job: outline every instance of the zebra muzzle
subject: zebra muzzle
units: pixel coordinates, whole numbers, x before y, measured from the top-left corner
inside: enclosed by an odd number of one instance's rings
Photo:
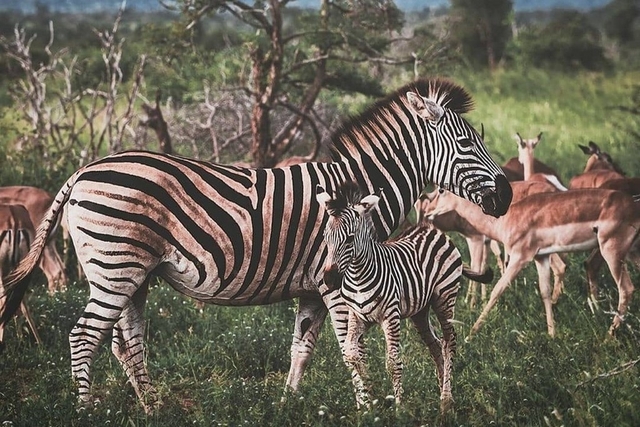
[[[325,269],[323,278],[325,283],[331,291],[337,289],[341,286],[343,275],[338,269],[337,266],[333,265]]]
[[[507,211],[510,205],[512,198],[512,190],[510,184],[504,175],[499,175],[495,181],[495,188],[487,189],[482,195],[481,206],[484,213],[497,217],[504,215]]]

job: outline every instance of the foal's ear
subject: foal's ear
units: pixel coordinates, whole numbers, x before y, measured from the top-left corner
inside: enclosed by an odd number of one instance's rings
[[[355,204],[355,209],[361,214],[367,213],[377,206],[380,199],[380,197],[376,195],[368,195],[363,198],[356,206]]]

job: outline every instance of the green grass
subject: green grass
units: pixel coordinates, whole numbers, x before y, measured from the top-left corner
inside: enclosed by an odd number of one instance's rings
[[[152,287],[147,307],[148,368],[164,404],[154,415],[145,415],[108,345],[104,345],[95,363],[94,393],[101,401],[94,410],[76,412],[75,388],[70,379],[70,360],[67,336],[87,301],[85,286],[75,284],[67,293],[49,297],[42,286],[37,286],[28,300],[45,343],[38,347],[21,323],[11,323],[5,336],[7,347],[0,359],[0,421],[11,421],[13,426],[106,425],[139,426],[212,425],[367,425],[410,426],[417,425],[608,426],[637,426],[640,422],[638,365],[614,375],[598,377],[640,357],[639,299],[635,298],[626,322],[616,339],[604,339],[612,317],[606,313],[617,302],[617,293],[608,273],[603,272],[601,312],[591,313],[586,304],[586,286],[581,262],[585,257],[576,255],[570,259],[565,293],[555,307],[558,336],[554,339],[547,336],[543,308],[537,292],[535,269],[531,267],[508,289],[480,333],[468,343],[463,341],[479,312],[468,308],[460,297],[457,306],[458,353],[454,360],[453,386],[456,409],[445,419],[438,418],[439,396],[432,360],[408,322],[403,325],[403,342],[405,402],[397,410],[384,399],[392,390],[384,369],[384,341],[378,329],[368,334],[369,361],[377,405],[367,412],[357,412],[347,369],[343,364],[330,324],[325,325],[316,353],[302,383],[302,392],[280,404],[289,364],[289,350],[295,307],[292,302],[263,307],[240,308],[208,306],[202,311],[163,283]]]

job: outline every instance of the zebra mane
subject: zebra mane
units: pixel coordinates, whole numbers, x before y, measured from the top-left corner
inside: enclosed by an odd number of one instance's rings
[[[327,202],[327,209],[335,213],[338,213],[361,201],[364,196],[362,191],[356,182],[352,181],[346,181],[337,188],[332,199]]]
[[[398,109],[397,105],[402,105],[408,91],[412,91],[434,101],[444,108],[451,110],[459,114],[463,114],[472,110],[474,105],[472,97],[464,88],[449,80],[442,78],[434,78],[430,79],[420,79],[403,86],[368,107],[363,113],[351,117],[341,124],[337,131],[333,135],[331,143],[331,149],[334,160],[338,160],[340,154],[348,155],[348,147],[354,145],[362,146],[367,143],[366,138],[360,138],[356,135],[361,132],[371,124],[380,120],[379,116],[380,112],[392,108]]]

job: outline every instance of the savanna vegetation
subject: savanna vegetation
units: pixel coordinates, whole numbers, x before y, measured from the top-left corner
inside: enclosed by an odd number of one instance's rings
[[[260,166],[274,164],[290,155],[326,157],[326,139],[342,118],[355,113],[382,94],[418,76],[444,75],[463,85],[475,98],[475,110],[467,116],[478,130],[483,125],[488,148],[499,164],[517,155],[514,134],[530,137],[544,132],[535,156],[558,170],[565,183],[582,170],[586,159],[576,145],[594,141],[614,158],[628,176],[640,176],[640,59],[637,1],[617,0],[593,12],[561,11],[514,13],[510,1],[452,1],[452,8],[405,15],[388,1],[321,2],[317,11],[283,7],[281,38],[269,36],[270,21],[238,12],[239,1],[178,1],[176,11],[159,13],[125,12],[118,20],[114,14],[67,15],[43,7],[31,14],[0,12],[0,128],[0,185],[35,185],[54,193],[74,169],[114,150],[130,148],[162,149],[142,105],[161,110],[167,123],[173,152],[221,162],[244,161]],[[588,308],[584,254],[569,255],[565,291],[554,308],[558,336],[548,337],[533,266],[526,269],[505,293],[480,333],[467,343],[463,340],[479,313],[459,298],[456,310],[458,348],[453,371],[454,410],[445,419],[439,416],[438,388],[433,361],[408,323],[403,325],[405,403],[397,409],[387,398],[392,388],[384,369],[384,339],[378,330],[367,336],[375,402],[367,411],[356,411],[350,378],[330,326],[326,324],[299,395],[282,395],[288,370],[295,301],[261,307],[198,307],[162,282],[153,283],[147,305],[147,365],[164,404],[152,415],[144,414],[120,366],[105,344],[95,364],[94,394],[101,400],[93,410],[76,410],[76,387],[71,380],[68,335],[88,300],[88,286],[75,276],[72,256],[67,271],[75,280],[67,292],[47,295],[42,275],[35,274],[28,301],[44,343],[38,347],[22,320],[9,323],[0,360],[0,422],[15,426],[350,425],[410,426],[425,425],[476,426],[640,426],[640,298],[635,294],[624,325],[613,339],[605,337],[617,302],[617,289],[606,268],[601,271],[599,310]],[[472,17],[483,24],[475,35],[464,22]],[[640,283],[640,272],[631,270],[633,283]],[[504,11],[500,16],[483,15],[487,10]],[[465,242],[454,236],[463,254]],[[293,37],[303,25],[306,34]],[[373,13],[371,4],[385,5]]]

